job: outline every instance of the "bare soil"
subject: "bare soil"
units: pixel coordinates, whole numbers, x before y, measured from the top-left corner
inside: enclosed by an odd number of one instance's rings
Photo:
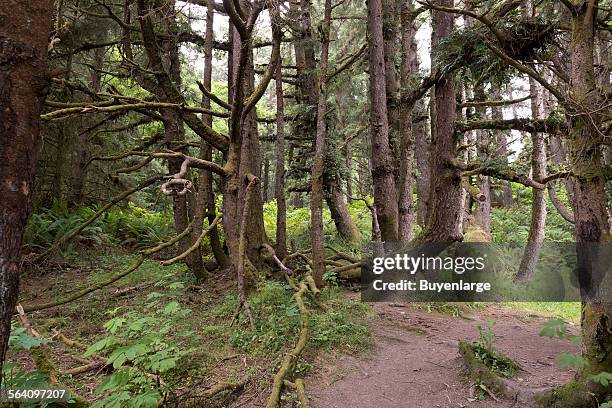
[[[306,389],[313,408],[390,408],[485,407],[500,408],[533,406],[526,402],[487,396],[483,401],[473,384],[468,384],[463,371],[463,362],[458,353],[458,342],[463,339],[475,341],[478,337],[477,324],[492,318],[496,323],[494,330],[496,336],[495,349],[509,356],[522,368],[512,381],[513,386],[523,390],[550,388],[564,383],[571,379],[574,373],[558,366],[555,361],[560,352],[577,352],[578,348],[567,341],[538,336],[545,318],[494,305],[473,311],[474,317],[458,317],[422,310],[413,305],[380,303],[374,305],[376,316],[372,323],[373,348],[368,352],[358,356],[328,354],[317,357],[312,375],[306,379]],[[570,331],[579,331],[574,326]]]

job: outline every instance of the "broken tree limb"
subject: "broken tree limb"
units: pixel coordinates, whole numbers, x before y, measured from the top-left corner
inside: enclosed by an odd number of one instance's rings
[[[65,298],[39,305],[34,305],[24,308],[25,312],[31,312],[51,308],[71,302],[85,296],[90,293],[107,286],[128,275],[138,269],[146,259],[150,255],[174,244],[190,232],[192,225],[190,224],[183,232],[172,239],[155,247],[141,251],[139,258],[127,269],[97,284],[73,293]]]
[[[295,274],[293,270],[289,268],[277,257],[276,252],[269,244],[263,243],[260,249],[265,249],[270,255],[270,256],[279,267],[283,273],[287,275],[288,276],[294,276]]]
[[[239,243],[239,257],[237,269],[237,280],[240,303],[235,315],[236,318],[241,308],[245,310],[251,326],[254,331],[256,329],[255,322],[246,297],[244,279],[244,274],[246,259],[246,227],[248,220],[253,193],[255,191],[255,187],[259,181],[259,179],[250,173],[247,177],[248,183],[245,193],[245,201],[240,224]]]

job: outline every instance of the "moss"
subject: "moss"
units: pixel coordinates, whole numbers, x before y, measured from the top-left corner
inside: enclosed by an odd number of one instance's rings
[[[597,405],[597,404],[589,393],[587,385],[581,381],[572,380],[572,381],[564,385],[537,395],[533,398],[538,405],[545,407],[564,408],[590,408]]]
[[[488,367],[476,357],[473,344],[465,341],[459,341],[459,350],[464,360],[467,378],[477,385],[483,385],[494,394],[498,396],[506,396],[506,387],[497,375]]]

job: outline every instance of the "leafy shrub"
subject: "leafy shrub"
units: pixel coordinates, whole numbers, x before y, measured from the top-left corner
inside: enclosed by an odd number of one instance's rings
[[[149,302],[146,306],[144,314],[133,311],[115,317],[105,323],[104,327],[109,334],[88,348],[84,356],[100,353],[109,354],[108,361],[114,368],[113,373],[104,379],[95,391],[105,396],[91,407],[156,407],[164,394],[172,389],[172,385],[163,379],[172,372],[180,360],[190,354],[193,350],[184,348],[171,337],[175,336],[179,338],[192,336],[193,332],[174,333],[178,322],[190,313],[190,309],[183,308],[176,300],[163,304],[162,299],[165,295],[155,292],[148,294]]]
[[[38,249],[44,248],[49,246],[56,240],[78,227],[96,211],[92,208],[82,208],[71,212],[67,209],[66,205],[54,200],[52,207],[40,211],[33,214],[26,230],[26,242],[31,248]],[[100,220],[96,220],[81,231],[77,237],[75,237],[74,242],[101,244],[106,238]],[[72,249],[70,242],[65,250],[69,251]]]
[[[127,209],[113,208],[86,227],[70,242],[62,249],[66,252],[72,252],[74,243],[86,244],[91,243],[99,245],[105,243],[112,243],[137,249],[154,245],[166,239],[171,235],[173,227],[172,216],[164,213],[148,211],[129,202]],[[48,247],[60,238],[78,227],[97,212],[99,208],[95,206],[82,208],[71,211],[67,209],[66,205],[55,201],[50,208],[37,211],[32,215],[26,231],[26,243],[32,248],[38,250]]]

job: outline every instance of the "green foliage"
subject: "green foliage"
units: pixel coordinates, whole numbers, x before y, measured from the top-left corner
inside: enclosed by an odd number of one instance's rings
[[[49,389],[49,380],[46,374],[36,371],[26,371],[19,369],[15,363],[6,361],[3,366],[1,374],[2,378],[2,387],[16,389]],[[34,347],[38,347],[50,341],[44,340],[27,335],[25,328],[17,328],[13,327],[9,337],[9,353],[17,352],[23,350],[29,350]],[[26,408],[38,406],[43,408],[49,406],[51,402],[43,402],[39,405],[32,403],[21,403],[20,406]]]
[[[156,212],[152,212],[134,205],[130,203],[127,209],[116,209],[107,213],[103,219],[103,229],[111,238],[113,242],[122,246],[132,247],[135,249],[140,249],[144,247],[153,246],[160,242],[168,239],[172,233],[173,227],[173,221],[171,217],[164,213]]]
[[[33,214],[26,230],[26,242],[31,248],[38,249],[48,247],[56,240],[80,226],[86,220],[96,211],[92,208],[83,208],[73,211],[69,211],[65,204],[55,200],[50,208],[42,210]],[[79,234],[72,242],[101,244],[106,239],[100,222],[94,222],[85,228]],[[73,250],[72,245],[69,243],[66,249],[67,253]]]
[[[508,209],[502,208],[494,208],[491,212],[491,229],[493,241],[498,243],[515,242],[526,242],[528,237],[531,213],[528,209],[529,204],[523,204]],[[574,240],[573,229],[573,225],[564,220],[553,206],[549,203],[545,229],[545,242],[570,242]],[[531,200],[531,197],[521,197],[525,200]]]
[[[183,347],[179,340],[193,336],[193,332],[176,333],[178,323],[188,315],[191,310],[184,308],[175,300],[166,301],[167,295],[152,291],[148,296],[144,314],[133,310],[119,316],[120,307],[110,312],[115,316],[103,325],[108,335],[90,346],[85,353],[85,357],[96,353],[107,354],[109,363],[113,365],[114,370],[112,374],[105,378],[95,391],[105,396],[92,406],[94,407],[156,407],[163,394],[172,388],[172,384],[164,381],[182,359],[194,350]]]
[[[161,212],[152,212],[129,203],[126,209],[116,208],[112,209],[83,229],[64,249],[65,254],[73,252],[75,243],[100,245],[106,243],[110,243],[136,249],[154,245],[169,238],[172,233],[173,223],[171,216]],[[97,206],[79,208],[72,211],[68,210],[65,204],[55,201],[51,208],[40,210],[32,215],[26,231],[26,239],[27,245],[34,249],[43,249],[53,244],[56,240],[77,228],[97,212]]]
[[[302,317],[296,304],[292,297],[293,291],[288,285],[275,282],[267,282],[249,297],[249,303],[256,322],[255,333],[250,329],[247,318],[243,313],[239,317],[239,325],[229,339],[230,345],[258,354],[267,354],[280,351],[292,345],[300,330]],[[306,298],[307,308],[313,312],[309,314],[312,344],[324,348],[339,347],[349,351],[355,351],[368,345],[370,341],[369,333],[363,321],[367,313],[367,306],[346,299],[334,288],[324,288],[320,300],[329,307],[327,311],[321,311]],[[227,296],[225,303],[218,307],[217,314],[231,316],[238,303],[237,296]]]
[[[492,320],[488,320],[485,325],[480,324],[476,325],[479,333],[479,338],[477,342],[473,343],[471,348],[474,354],[475,358],[483,364],[495,374],[507,377],[513,377],[519,367],[509,358],[495,351],[494,343],[495,339],[495,335],[493,329],[496,323]]]

